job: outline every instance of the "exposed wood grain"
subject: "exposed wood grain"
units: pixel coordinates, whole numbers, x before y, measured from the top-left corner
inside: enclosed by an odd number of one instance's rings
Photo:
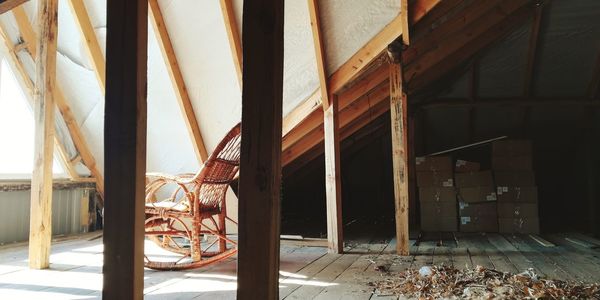
[[[147,90],[148,0],[107,0],[106,86],[104,135],[105,173],[106,177],[105,204],[103,286],[102,299],[142,299],[144,282],[144,208],[146,160]]]
[[[264,299],[273,300],[278,299],[280,215],[281,153],[283,72],[283,27],[284,5],[283,1],[272,0],[244,1],[243,8],[243,77],[244,87],[242,91],[242,137],[239,186],[239,225],[238,282],[237,299]]]
[[[79,29],[81,35],[85,43],[85,48],[90,58],[93,65],[93,69],[95,73],[102,92],[103,94],[105,91],[105,62],[103,54],[89,16],[87,9],[83,0],[69,0],[68,3]]]
[[[402,19],[402,40],[404,45],[410,45],[409,26],[409,15],[408,4],[408,0],[400,0],[401,6],[400,16]]]
[[[0,15],[5,13],[24,3],[28,1],[29,0],[5,0],[0,2]]]
[[[58,83],[54,91],[54,99],[62,117],[69,130],[70,135],[84,163],[96,181],[97,188],[102,197],[104,192],[104,182],[103,175],[98,168],[95,159],[71,110]],[[30,22],[22,7],[17,7],[13,12],[20,32],[27,46],[31,55],[35,60],[37,46],[36,35]],[[19,72],[23,76],[23,80],[27,86],[33,87],[33,81],[27,74],[19,58],[15,55],[11,55]],[[32,87],[25,90],[32,90]]]
[[[242,88],[243,83],[242,80],[242,70],[243,62],[242,51],[242,47],[234,10],[232,0],[220,0],[221,8],[222,13],[231,51],[234,65],[240,88]]]
[[[166,25],[157,0],[148,0],[150,11],[150,21],[154,29],[161,52],[165,61],[167,70],[172,83],[177,100],[182,113],[185,124],[192,142],[197,159],[201,163],[208,159],[208,155],[196,117],[177,59],[173,46],[170,39]]]
[[[407,97],[403,90],[403,77],[402,68],[399,63],[391,63],[389,66],[390,85],[390,100],[392,148],[393,171],[394,183],[394,196],[396,229],[397,251],[399,255],[409,255],[409,229],[408,231],[409,221],[408,176],[408,143],[407,126],[408,110]]]
[[[332,99],[332,103],[324,113],[324,128],[325,150],[325,172],[327,219],[327,225],[328,247],[331,253],[343,253],[343,247],[342,195],[341,184],[340,149],[340,140],[338,108],[338,97],[334,95]]]
[[[310,19],[310,23],[312,31],[314,50],[315,48],[315,56],[319,81],[319,88],[321,96],[321,100],[324,110],[327,110],[331,104],[332,99],[330,99],[328,84],[327,71],[325,67],[326,63],[325,58],[325,52],[321,30],[319,5],[317,0],[307,0],[308,4]]]
[[[34,93],[34,159],[31,190],[29,249],[29,267],[35,269],[49,268],[49,261],[52,231],[52,177],[55,105],[54,104],[54,92],[56,81],[56,65],[58,18],[58,0],[41,0],[38,4],[38,11],[39,41],[37,45],[37,52]]]

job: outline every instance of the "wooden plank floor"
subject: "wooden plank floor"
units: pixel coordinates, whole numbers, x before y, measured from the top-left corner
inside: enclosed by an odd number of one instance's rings
[[[478,265],[503,271],[518,272],[531,268],[541,275],[549,278],[590,282],[600,282],[600,240],[578,233],[544,235],[540,237],[527,235],[446,233],[425,235],[411,242],[411,255],[405,258],[394,255],[395,241],[362,239],[348,242],[343,255],[328,254],[325,248],[304,246],[284,241],[281,248],[280,299],[375,299],[379,300],[398,299],[392,295],[377,295],[369,283],[380,280],[391,274],[411,268],[419,268],[424,265],[449,265],[458,268],[474,267]],[[55,242],[52,248],[51,266],[49,270],[34,271],[27,268],[27,249],[26,244],[0,247],[0,299],[100,299],[102,284],[102,240],[91,234],[68,240]],[[176,272],[145,271],[145,297],[149,299],[234,299],[236,286],[235,257],[220,263],[196,270]]]

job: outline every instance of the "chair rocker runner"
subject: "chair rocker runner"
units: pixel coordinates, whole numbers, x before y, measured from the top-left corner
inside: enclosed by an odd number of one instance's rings
[[[170,252],[163,251],[157,255],[150,254],[146,248],[145,261],[145,267],[161,270],[179,270],[196,268],[228,258],[237,252],[237,243],[226,236],[226,219],[236,224],[234,220],[227,217],[226,202],[226,192],[238,171],[240,158],[241,127],[239,123],[229,131],[225,137],[218,145],[197,174],[190,174],[172,175],[152,173],[147,174],[145,205],[145,236],[161,248]]]

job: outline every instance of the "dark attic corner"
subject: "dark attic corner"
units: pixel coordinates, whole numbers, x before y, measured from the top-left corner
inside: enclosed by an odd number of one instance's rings
[[[600,299],[600,65],[600,0],[327,0],[284,1],[110,0],[0,0],[0,299],[504,299]]]

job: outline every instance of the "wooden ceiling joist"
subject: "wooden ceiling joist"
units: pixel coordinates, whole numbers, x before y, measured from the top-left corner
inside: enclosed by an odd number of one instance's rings
[[[220,0],[221,8],[222,13],[231,51],[235,69],[239,85],[241,89],[242,86],[242,74],[243,58],[242,47],[238,27],[232,2],[232,0]]]
[[[68,2],[82,37],[85,43],[85,48],[90,58],[93,65],[93,69],[95,73],[102,92],[103,94],[105,91],[105,60],[96,35],[83,0],[69,0]]]
[[[96,188],[102,196],[104,192],[104,182],[102,174],[96,164],[96,160],[91,152],[78,124],[64,96],[59,84],[58,83],[54,92],[55,102],[69,130],[69,132],[74,144],[82,158],[85,165],[96,180]],[[36,50],[37,42],[35,32],[24,11],[21,11],[21,7],[17,7],[13,12],[22,37],[27,45],[30,54],[35,58]],[[33,86],[33,82],[24,70],[19,59],[15,62],[22,67],[19,68],[22,69],[24,80],[27,84]]]
[[[190,98],[176,57],[175,52],[168,33],[160,7],[157,0],[149,0],[149,6],[150,20],[157,36],[159,47],[166,62],[166,66],[173,85],[177,100],[183,115],[185,123],[192,141],[195,153],[200,163],[206,161],[208,155]]]
[[[0,1],[0,15],[9,11],[28,1],[29,0],[4,0]]]
[[[401,5],[401,9],[400,13],[402,28],[402,40],[404,45],[408,45],[410,44],[409,29],[409,17],[408,4],[408,0],[400,0]]]

